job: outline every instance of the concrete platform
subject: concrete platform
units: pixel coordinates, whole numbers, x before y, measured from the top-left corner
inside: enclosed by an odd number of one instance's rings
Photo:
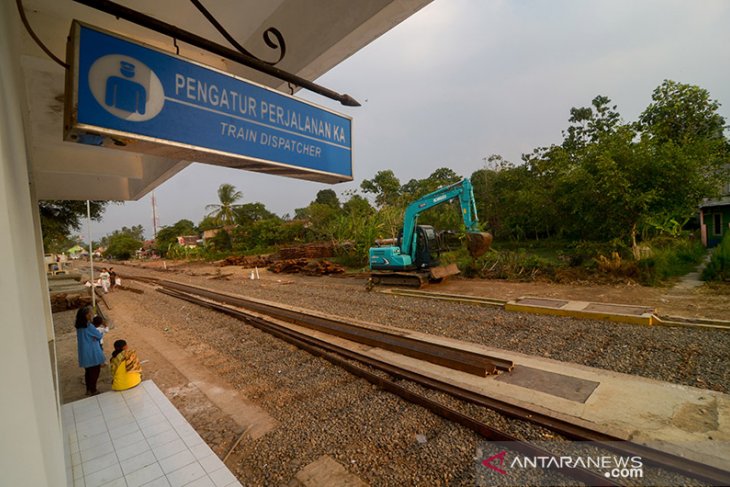
[[[579,318],[605,320],[635,324],[650,325],[656,324],[655,309],[650,307],[619,304],[586,302],[582,301],[565,300],[537,297],[521,297],[515,300],[507,302],[504,306],[505,311],[527,312],[541,314],[546,314]]]
[[[66,439],[67,485],[77,487],[163,487],[240,487],[240,483],[152,381],[145,381],[133,389],[121,392],[109,392],[62,405],[62,422]]]

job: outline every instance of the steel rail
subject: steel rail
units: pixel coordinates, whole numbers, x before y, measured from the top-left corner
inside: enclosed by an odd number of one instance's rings
[[[496,373],[496,369],[511,370],[513,362],[457,348],[403,336],[393,332],[368,328],[326,318],[298,312],[291,310],[221,293],[198,287],[171,281],[161,280],[157,282],[166,287],[196,294],[229,304],[242,307],[291,321],[302,326],[360,343],[377,347],[483,377],[487,375]]]
[[[194,296],[177,290],[171,291],[163,288],[158,291],[192,302],[246,321],[265,331],[271,330],[273,336],[286,335],[298,340],[360,362],[378,369],[400,379],[407,379],[429,388],[449,394],[459,399],[491,409],[509,417],[529,422],[547,428],[573,440],[594,442],[607,449],[623,454],[639,456],[648,464],[668,470],[715,485],[723,486],[730,485],[730,472],[705,464],[600,432],[556,418],[463,389],[448,383],[372,358],[351,351],[273,323],[267,322],[256,316],[241,310],[234,310],[218,304],[202,300]]]
[[[446,419],[461,425],[479,434],[488,440],[495,442],[507,448],[529,456],[555,458],[559,456],[535,445],[531,444],[469,416],[404,387],[394,382],[355,365],[338,355],[342,349],[267,321],[262,318],[206,301],[181,291],[160,288],[159,292],[221,312],[246,322],[265,332],[296,346],[312,355],[320,357],[356,376],[362,378],[384,390],[422,407]],[[583,468],[568,468],[561,466],[560,462],[548,462],[548,468],[590,485],[603,486],[615,486],[619,485],[604,476]],[[327,350],[334,349],[335,353]]]

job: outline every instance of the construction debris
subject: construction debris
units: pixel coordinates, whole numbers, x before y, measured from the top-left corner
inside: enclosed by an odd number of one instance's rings
[[[261,267],[263,268],[272,264],[273,260],[268,256],[230,256],[215,263],[221,267],[226,266],[241,266],[249,268],[257,267]]]
[[[330,242],[324,242],[322,243],[313,243],[292,247],[279,249],[278,253],[281,258],[287,260],[305,258],[324,258],[333,257],[335,254],[335,245]]]
[[[300,273],[312,276],[316,276],[345,273],[345,269],[341,266],[326,260],[316,261],[311,261],[305,258],[300,258],[296,259],[290,259],[278,261],[269,266],[268,270],[275,273]]]
[[[71,294],[63,293],[53,293],[50,297],[52,313],[70,310],[77,309],[87,305],[91,305],[92,300],[90,296],[76,293]]]
[[[116,285],[114,289],[117,290],[127,291],[132,292],[136,294],[144,294],[144,291],[140,289],[121,285]]]

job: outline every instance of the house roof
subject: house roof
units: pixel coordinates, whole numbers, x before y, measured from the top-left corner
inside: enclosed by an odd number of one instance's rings
[[[706,208],[715,208],[719,207],[730,206],[730,196],[726,196],[728,197],[723,197],[718,199],[714,199],[708,200],[704,202],[699,207],[703,209]]]

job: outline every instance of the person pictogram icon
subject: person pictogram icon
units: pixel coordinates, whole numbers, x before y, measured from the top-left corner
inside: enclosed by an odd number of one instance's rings
[[[111,76],[106,80],[105,99],[105,105],[132,113],[145,114],[147,97],[147,92],[145,88],[142,84],[131,80],[135,74],[135,65],[125,61],[120,61],[120,72],[122,76]]]

